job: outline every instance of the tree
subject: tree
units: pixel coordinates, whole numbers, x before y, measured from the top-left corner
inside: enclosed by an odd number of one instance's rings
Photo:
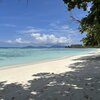
[[[80,28],[79,29],[81,33],[86,32],[87,32],[87,36],[86,34],[87,37],[83,39],[83,43],[86,45],[92,45],[92,46],[96,45],[100,45],[100,0],[63,0],[66,5],[67,5],[68,9],[68,11],[70,11],[75,8],[82,9],[84,10],[82,11],[87,11],[88,7],[89,6],[87,6],[89,2],[91,4],[90,11],[88,11],[88,14],[83,18],[79,21],[80,25]],[[90,44],[90,37],[91,37],[91,41],[92,40]],[[88,41],[89,43],[87,43]]]

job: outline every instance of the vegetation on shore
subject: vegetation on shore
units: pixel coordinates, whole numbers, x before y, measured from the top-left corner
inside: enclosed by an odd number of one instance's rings
[[[86,46],[79,44],[73,44],[69,46],[65,46],[65,48],[100,48],[100,46]]]
[[[79,30],[81,33],[87,32],[85,33],[87,33],[86,37],[82,39],[83,43],[85,46],[100,47],[100,0],[63,0],[66,5],[67,5],[68,11],[70,11],[76,8],[81,9],[84,11],[87,11],[88,12],[87,15],[80,20],[79,20],[75,18],[74,19],[80,23]],[[87,5],[91,4],[90,5],[90,6]]]

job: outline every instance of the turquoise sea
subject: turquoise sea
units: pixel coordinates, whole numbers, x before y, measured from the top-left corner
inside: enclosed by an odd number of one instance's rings
[[[21,64],[33,63],[34,62],[42,61],[46,60],[59,58],[67,56],[65,57],[67,57],[75,55],[84,54],[91,51],[96,50],[92,48],[93,49],[89,48],[88,49],[86,48],[87,49],[79,48],[81,49],[77,48],[78,49],[70,48],[44,48],[40,49],[28,48],[0,48],[0,67],[8,66],[12,65]]]

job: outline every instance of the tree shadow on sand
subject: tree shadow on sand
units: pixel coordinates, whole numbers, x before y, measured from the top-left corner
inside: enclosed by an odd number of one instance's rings
[[[69,67],[75,70],[73,71],[59,74],[49,73],[40,73],[33,75],[33,77],[37,78],[33,80],[29,80],[27,84],[23,86],[22,84],[14,83],[10,84],[6,84],[6,82],[1,82],[0,85],[0,100],[100,100],[100,57],[98,56],[87,56],[77,59],[73,59],[77,61],[76,63],[70,65]]]

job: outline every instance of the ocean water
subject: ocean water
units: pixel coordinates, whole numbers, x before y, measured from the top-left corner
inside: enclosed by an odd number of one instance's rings
[[[84,54],[91,51],[96,50],[92,48],[93,49],[89,48],[88,49],[86,48],[87,49],[83,48],[79,48],[81,49],[77,48],[78,49],[71,48],[44,48],[40,49],[28,48],[0,48],[0,67],[8,66],[12,65],[21,64],[33,63],[34,62],[42,61],[46,60],[59,58],[63,57],[67,56],[66,57],[82,54]]]

